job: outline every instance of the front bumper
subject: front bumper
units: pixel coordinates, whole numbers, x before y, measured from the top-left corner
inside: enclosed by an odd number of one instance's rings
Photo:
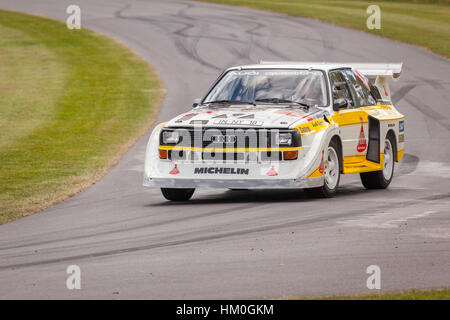
[[[147,187],[179,188],[220,188],[243,189],[282,189],[287,188],[291,189],[298,188],[308,188],[319,187],[323,185],[323,177],[300,179],[297,180],[293,179],[270,179],[262,180],[264,179],[241,180],[235,179],[231,180],[209,179],[185,179],[179,178],[175,179],[165,178],[153,178],[145,177],[144,180],[143,185]]]
[[[317,177],[307,177],[301,173],[298,166],[301,165],[301,161],[286,161],[275,163],[228,164],[220,163],[192,163],[180,162],[176,163],[168,161],[155,160],[152,170],[148,170],[144,176],[143,185],[149,187],[180,188],[222,188],[269,189],[292,188],[309,188],[323,186],[323,176]]]

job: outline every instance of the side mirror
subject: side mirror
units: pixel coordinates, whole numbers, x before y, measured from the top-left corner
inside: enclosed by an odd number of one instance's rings
[[[198,98],[196,98],[195,100],[194,98],[193,106],[194,108],[198,106],[201,102],[202,99]]]
[[[347,108],[348,104],[347,100],[342,98],[338,99],[337,99],[334,101],[333,108],[334,111],[337,111],[341,109]]]

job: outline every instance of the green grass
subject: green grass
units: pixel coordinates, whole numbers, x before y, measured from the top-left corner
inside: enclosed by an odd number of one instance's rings
[[[111,39],[88,30],[68,30],[64,23],[35,16],[0,10],[0,224],[4,223],[41,210],[78,192],[95,182],[107,172],[133,143],[149,129],[163,97],[164,91],[158,77],[148,64],[124,46]]]
[[[450,4],[448,0],[436,1],[388,1],[334,0],[318,0],[314,1],[308,0],[197,0],[200,1],[242,6],[282,13],[292,16],[296,16],[314,18],[335,24],[360,30],[427,48],[445,57],[450,58]],[[380,6],[381,12],[381,30],[369,30],[366,26],[367,17],[366,10],[369,4],[376,4]]]
[[[359,295],[341,296],[334,296],[318,298],[312,298],[315,300],[450,300],[450,289],[417,290],[407,290],[398,292],[388,293],[372,293]],[[287,298],[290,299],[297,299],[295,298]]]

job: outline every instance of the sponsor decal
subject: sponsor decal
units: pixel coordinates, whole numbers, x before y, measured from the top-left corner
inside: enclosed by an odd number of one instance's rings
[[[238,168],[218,167],[196,167],[198,168],[194,168],[194,174],[227,174],[244,175],[248,175],[249,173],[249,169],[245,168]]]
[[[367,142],[365,137],[363,124],[363,120],[364,119],[360,118],[361,124],[360,135],[358,143],[356,148],[358,152],[363,152],[366,150],[367,146]]]
[[[399,132],[404,132],[404,120],[400,120],[402,121],[399,121]]]
[[[297,127],[300,132],[304,134],[309,133],[312,131],[320,131],[323,127],[325,124],[325,123],[324,119],[315,119],[317,120],[310,121],[306,123],[301,125],[302,126]]]
[[[323,119],[318,119],[320,120],[317,120],[313,122],[311,122],[311,125],[314,127],[318,127],[318,126],[323,124],[324,123]]]
[[[273,164],[271,168],[267,173],[267,175],[270,176],[277,176],[278,174],[275,169],[275,167]]]
[[[177,167],[177,164],[175,164],[173,169],[169,172],[169,174],[174,175],[179,174],[180,172]]]
[[[308,127],[301,127],[299,128],[301,133],[307,133],[311,132],[311,129]]]
[[[260,73],[259,71],[255,71],[252,70],[248,71],[231,71],[230,74],[233,75],[251,75],[249,76],[259,75]]]
[[[319,171],[322,175],[323,174],[325,169],[324,160],[324,150],[322,150],[322,157],[321,162],[319,167]]]
[[[404,134],[400,134],[398,138],[399,138],[399,143],[403,143],[404,141]]]

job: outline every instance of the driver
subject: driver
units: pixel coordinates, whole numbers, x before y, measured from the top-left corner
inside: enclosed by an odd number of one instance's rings
[[[268,93],[273,93],[273,87],[272,82],[270,78],[266,76],[261,76],[257,81],[255,87],[255,95],[254,93],[255,100],[260,99],[269,98],[273,97]]]

